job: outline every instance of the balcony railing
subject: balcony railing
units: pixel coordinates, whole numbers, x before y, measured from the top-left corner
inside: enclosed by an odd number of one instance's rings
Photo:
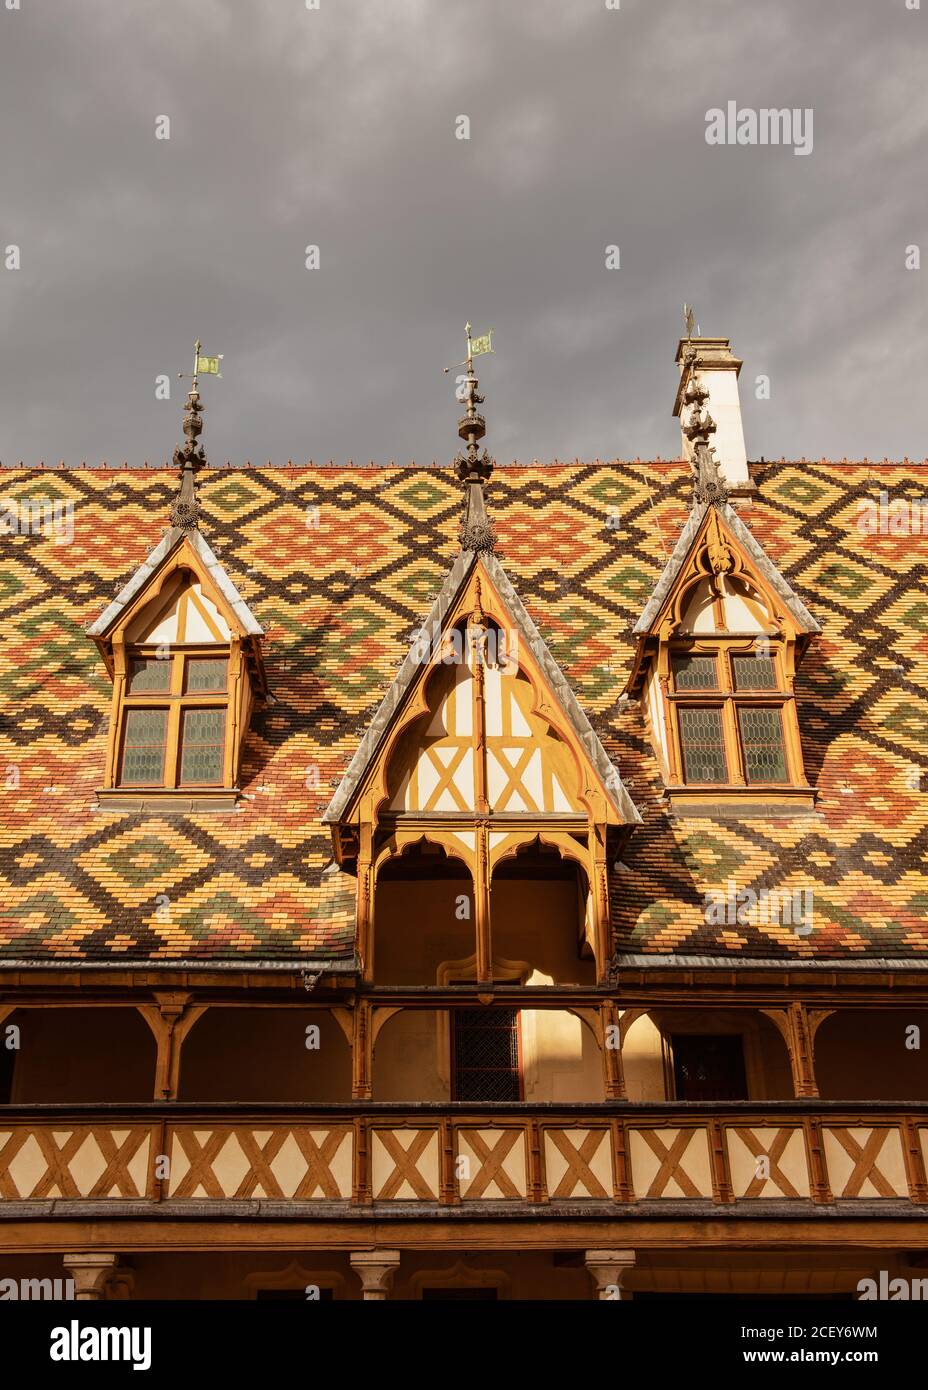
[[[859,1201],[928,1203],[928,1105],[814,1101],[568,1105],[406,1105],[358,1103],[319,1106],[173,1103],[144,1105],[6,1106],[0,1113],[0,1204],[107,1200],[179,1205],[193,1201],[436,1205],[503,1204],[671,1204],[687,1200],[713,1204]]]

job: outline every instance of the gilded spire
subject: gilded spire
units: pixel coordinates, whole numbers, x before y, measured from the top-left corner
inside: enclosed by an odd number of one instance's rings
[[[455,457],[454,463],[458,477],[464,483],[466,492],[465,513],[459,532],[460,548],[477,552],[491,552],[495,545],[495,531],[486,514],[484,487],[493,470],[493,462],[485,448],[480,454],[479,444],[486,432],[486,421],[477,408],[485,398],[477,392],[478,382],[472,365],[475,352],[492,351],[491,335],[486,335],[475,343],[471,336],[471,324],[465,327],[467,342],[466,373],[463,384],[464,414],[459,422],[458,433],[466,449]]]

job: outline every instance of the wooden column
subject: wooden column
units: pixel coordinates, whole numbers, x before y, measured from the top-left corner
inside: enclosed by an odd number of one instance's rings
[[[813,1202],[820,1203],[830,1203],[834,1200],[831,1190],[819,1117],[808,1115],[802,1118],[809,1162],[810,1184],[810,1191]]]
[[[361,822],[359,828],[359,848],[357,866],[358,881],[357,894],[357,922],[356,943],[364,980],[369,983],[374,979],[374,937],[373,933],[375,889],[373,858],[373,821],[368,801],[365,797]]]
[[[721,1121],[717,1116],[709,1119],[707,1124],[713,1191],[713,1199],[721,1203],[732,1202],[734,1198],[730,1176],[724,1134]]]
[[[191,1004],[192,995],[185,993],[169,993],[155,992],[156,1005],[136,1005],[156,1038],[157,1052],[154,1092],[154,1100],[174,1100],[178,1098],[182,1042],[208,1006]]]
[[[635,1196],[631,1181],[625,1127],[620,1119],[612,1119],[611,1124],[613,1153],[614,1157],[614,1196],[617,1201],[632,1202]]]
[[[371,1100],[372,1091],[373,1032],[371,1004],[365,999],[361,999],[356,1002],[353,1018],[352,1061],[352,1097],[356,1100]]]
[[[525,1137],[528,1166],[528,1201],[535,1203],[549,1201],[544,1168],[543,1141],[538,1118],[533,1118],[528,1121]]]
[[[659,741],[666,754],[670,785],[682,784],[684,780],[682,767],[678,758],[678,731],[673,704],[670,698],[670,638],[672,634],[672,625],[663,624],[659,633],[659,644],[657,656],[656,673],[665,728],[665,739]]]
[[[627,1099],[625,1083],[621,1046],[621,1030],[617,1006],[613,1001],[608,1001],[600,1006],[601,1038],[602,1042],[605,1094],[608,1099]],[[615,1046],[609,1046],[610,1040],[615,1042]]]
[[[478,982],[491,982],[493,977],[492,964],[492,934],[490,900],[489,830],[487,821],[478,819],[475,826],[476,844],[474,894],[475,903],[476,975]]]
[[[444,1117],[439,1122],[439,1140],[440,1146],[439,1173],[440,1190],[439,1199],[442,1204],[449,1205],[460,1204],[460,1199],[457,1190],[455,1141],[453,1124],[450,1118]]]
[[[490,810],[487,795],[485,663],[486,655],[486,619],[482,609],[480,580],[478,576],[475,587],[474,610],[469,620],[468,635],[471,645],[472,699],[472,741],[474,768],[475,816],[475,893],[476,975],[479,982],[492,981],[492,935],[490,897],[489,818]],[[471,636],[472,632],[484,632],[484,637]]]
[[[369,1120],[363,1116],[356,1116],[354,1122],[354,1150],[352,1202],[356,1204],[368,1204],[372,1203],[370,1153],[371,1140]]]
[[[902,1121],[902,1137],[911,1201],[918,1203],[928,1203],[928,1176],[920,1139],[919,1128],[912,1116],[905,1116]]]
[[[606,853],[606,842],[607,828],[604,822],[590,825],[588,836],[590,890],[593,919],[593,943],[597,983],[603,980],[611,953],[611,930]]]
[[[226,739],[224,757],[223,786],[230,787],[237,785],[239,754],[241,739],[240,733],[243,698],[242,684],[243,676],[243,661],[240,638],[234,636],[230,645],[228,675],[228,699]]]
[[[764,1008],[759,1010],[776,1025],[787,1045],[793,1078],[794,1093],[797,1098],[818,1098],[819,1094],[814,1072],[814,1036],[818,1026],[835,1010],[817,1010],[809,1011],[804,1003],[796,1001],[783,1008]]]
[[[113,659],[114,663],[113,690],[110,724],[107,741],[107,750],[104,777],[104,786],[110,788],[116,785],[117,765],[122,703],[125,692],[127,676],[127,659],[124,634],[116,633],[113,637]]]

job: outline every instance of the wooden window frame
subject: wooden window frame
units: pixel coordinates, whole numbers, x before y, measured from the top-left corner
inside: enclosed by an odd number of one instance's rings
[[[794,694],[786,668],[786,654],[782,642],[770,641],[767,655],[773,660],[777,683],[775,689],[739,690],[735,688],[733,657],[756,655],[756,639],[742,638],[711,638],[670,642],[669,647],[669,678],[666,691],[670,728],[679,779],[675,789],[680,791],[741,792],[775,794],[793,788],[806,788]],[[681,708],[712,708],[721,710],[724,753],[727,767],[727,780],[723,782],[691,782],[686,780],[684,750],[679,714]],[[786,777],[778,781],[748,780],[738,717],[738,708],[771,708],[779,710]],[[676,689],[676,662],[686,656],[711,656],[715,658],[717,687],[713,689]]]
[[[164,791],[186,794],[230,787],[234,732],[232,651],[229,644],[171,644],[168,654],[164,655],[164,645],[146,643],[124,648],[124,677],[115,695],[113,753],[110,786],[116,790],[141,794]],[[183,717],[188,709],[219,709],[225,711],[221,778],[208,782],[180,782]],[[166,709],[168,713],[163,772],[160,782],[131,782],[122,779],[127,715],[133,709]],[[188,661],[197,659],[222,659],[226,665],[225,690],[190,692],[184,689]],[[149,691],[132,694],[131,675],[133,661],[160,659],[171,666],[168,691]]]

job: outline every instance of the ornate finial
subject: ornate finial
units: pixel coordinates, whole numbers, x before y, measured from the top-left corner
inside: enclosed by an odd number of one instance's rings
[[[203,428],[202,413],[205,407],[201,403],[198,387],[198,378],[200,371],[221,376],[220,367],[222,357],[203,357],[200,352],[201,344],[198,339],[195,344],[195,359],[191,390],[187,394],[183,423],[184,443],[175,449],[173,457],[174,466],[181,469],[181,481],[178,495],[170,508],[170,520],[172,527],[186,531],[198,529],[201,508],[195,496],[195,474],[208,463],[205,452],[198,440]]]
[[[688,372],[688,379],[683,398],[683,406],[689,410],[689,418],[683,426],[683,432],[692,445],[693,455],[691,462],[694,478],[693,504],[708,503],[715,505],[724,503],[728,496],[727,484],[719,471],[719,465],[709,441],[717,426],[705,406],[709,395],[698,374],[696,349],[689,344],[684,354],[684,371]],[[687,327],[691,327],[692,309],[688,308]]]
[[[492,552],[495,546],[495,531],[486,513],[483,489],[493,470],[493,461],[486,450],[480,453],[479,442],[486,434],[486,421],[476,408],[485,400],[477,391],[478,383],[473,367],[473,356],[492,351],[492,331],[476,339],[471,336],[470,323],[465,326],[467,354],[464,364],[463,393],[465,412],[458,424],[458,433],[466,448],[454,458],[454,465],[459,478],[466,486],[466,500],[465,515],[459,532],[460,548],[477,552]]]

